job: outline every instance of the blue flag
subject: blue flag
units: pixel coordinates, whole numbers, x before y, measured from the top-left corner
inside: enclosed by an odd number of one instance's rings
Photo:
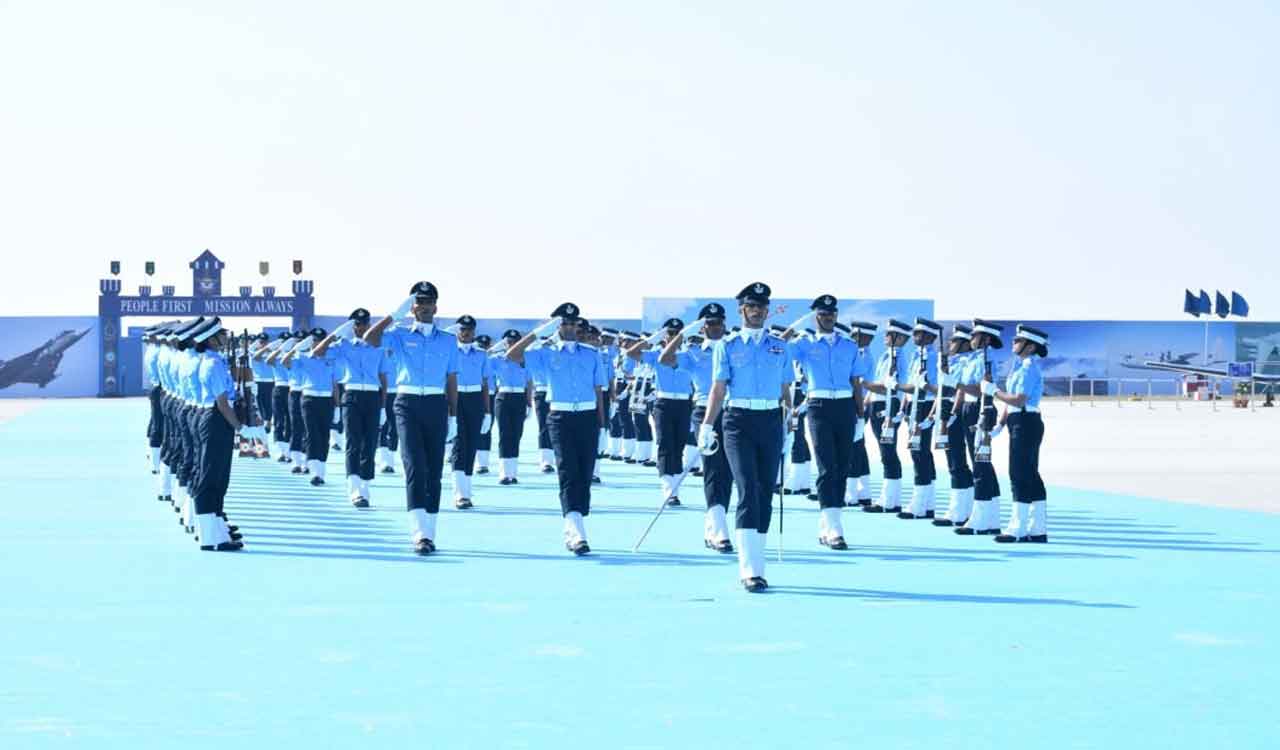
[[[1200,314],[1199,305],[1199,299],[1189,290],[1185,290],[1184,303],[1184,312],[1192,315],[1198,318]]]
[[[1212,304],[1208,293],[1202,289],[1199,295],[1199,309],[1201,314],[1212,314]]]
[[[1247,302],[1239,293],[1232,291],[1230,310],[1232,315],[1243,317],[1248,317],[1249,307]]]
[[[1216,291],[1215,312],[1216,315],[1221,318],[1225,318],[1229,315],[1230,307],[1228,299],[1220,291]]]

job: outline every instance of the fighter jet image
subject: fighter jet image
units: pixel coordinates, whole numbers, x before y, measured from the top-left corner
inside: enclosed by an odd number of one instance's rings
[[[1194,360],[1200,358],[1200,353],[1194,352],[1176,354],[1168,350],[1156,353],[1156,359],[1152,362],[1153,353],[1149,352],[1144,353],[1144,358],[1140,359],[1134,355],[1128,353],[1122,357],[1121,366],[1127,369],[1146,370],[1164,370],[1169,368],[1155,365],[1196,366]],[[1207,365],[1222,364],[1225,360],[1216,360],[1211,357]]]
[[[1251,359],[1265,362],[1274,359],[1280,358],[1280,332],[1258,337],[1242,337],[1241,342],[1246,349],[1252,353]]]
[[[65,330],[35,349],[8,360],[0,360],[0,390],[24,382],[44,388],[58,376],[57,369],[65,352],[89,332],[91,328],[87,328],[82,331]]]

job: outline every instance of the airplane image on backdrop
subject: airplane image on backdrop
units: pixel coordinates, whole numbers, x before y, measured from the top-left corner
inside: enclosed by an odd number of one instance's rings
[[[0,360],[0,390],[21,383],[33,384],[43,388],[58,377],[58,368],[66,351],[93,329],[87,328],[78,332],[73,329],[65,330],[34,349],[8,360]]]
[[[1156,352],[1145,352],[1141,358],[1131,354],[1124,355],[1120,363],[1123,368],[1139,370],[1169,370],[1162,365],[1191,366],[1198,366],[1195,361],[1203,359],[1201,352],[1175,353],[1171,351]],[[1227,361],[1211,356],[1204,366],[1224,365]]]

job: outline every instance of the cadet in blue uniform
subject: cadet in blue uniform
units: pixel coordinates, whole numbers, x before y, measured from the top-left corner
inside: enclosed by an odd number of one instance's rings
[[[373,325],[363,338],[372,345],[383,347],[395,365],[395,410],[406,482],[406,498],[415,552],[423,556],[434,552],[446,444],[455,438],[457,431],[457,398],[458,347],[456,338],[434,325],[439,291],[430,282],[422,281],[413,285],[409,296],[396,310]],[[412,313],[413,321],[397,322]]]
[[[283,348],[290,345],[293,340],[290,332],[286,331],[278,334],[275,342],[258,350],[252,356],[271,372],[273,383],[271,394],[271,438],[278,461],[286,464],[289,460],[289,397],[288,370],[278,361]]]
[[[313,487],[325,484],[326,463],[330,446],[329,433],[334,411],[333,388],[335,377],[335,361],[333,356],[327,352],[318,351],[318,346],[326,336],[324,329],[315,328],[310,331],[310,341],[306,350],[300,351],[301,347],[296,348],[285,355],[284,364],[295,370],[300,370],[301,402],[302,417],[306,426],[306,459]]]
[[[176,376],[183,405],[177,421],[183,442],[183,452],[179,475],[183,498],[180,510],[180,521],[188,533],[194,533],[196,526],[194,492],[199,480],[200,464],[199,460],[200,448],[197,432],[197,425],[199,414],[197,406],[199,400],[198,385],[199,355],[196,351],[194,337],[203,330],[208,321],[188,331],[178,342],[179,351],[176,363]]]
[[[270,454],[271,440],[265,434],[272,420],[275,377],[273,368],[265,363],[258,355],[267,350],[271,342],[271,337],[263,331],[254,338],[255,343],[249,354],[249,363],[253,378],[253,390],[258,415],[264,422],[263,448]]]
[[[758,282],[745,287],[737,296],[744,327],[741,331],[716,343],[713,351],[712,386],[704,418],[699,430],[699,447],[706,454],[713,450],[718,440],[715,424],[724,408],[723,442],[738,490],[738,502],[736,519],[740,578],[746,591],[763,592],[768,584],[764,577],[764,546],[771,519],[771,499],[778,475],[784,438],[783,407],[790,408],[788,389],[792,369],[785,342],[763,329],[769,308],[770,288]]]
[[[457,408],[457,433],[452,445],[450,460],[453,476],[455,507],[459,510],[473,508],[471,482],[479,439],[492,428],[492,416],[488,385],[492,377],[487,353],[475,345],[476,321],[471,315],[463,315],[456,320],[457,332],[457,370],[456,379],[458,395]]]
[[[908,507],[897,515],[900,519],[934,519],[936,502],[935,486],[936,470],[933,454],[932,437],[937,388],[937,356],[932,345],[942,333],[942,327],[934,321],[916,317],[912,333],[915,352],[910,361],[908,382],[900,389],[910,395],[909,414],[909,443],[913,466],[913,495]]]
[[[385,350],[381,363],[381,369],[382,381],[387,384],[388,389],[380,419],[378,461],[381,465],[381,472],[385,474],[395,474],[396,453],[399,449],[399,436],[394,409],[394,397],[393,388],[395,371],[394,364],[389,356],[385,356]]]
[[[291,366],[292,359],[310,345],[307,333],[301,330],[296,330],[291,335],[291,340],[284,342],[276,351],[269,355],[266,361],[276,369],[277,386],[281,381],[281,374],[288,388],[287,406],[288,424],[288,448],[291,473],[300,474],[310,472],[306,465],[306,426],[302,411],[302,369]],[[285,364],[285,357],[291,355],[290,364]]]
[[[699,319],[666,343],[660,358],[662,363],[688,373],[694,387],[694,405],[692,420],[700,426],[706,419],[707,407],[712,385],[712,364],[714,348],[725,336],[725,309],[717,303],[710,303],[700,308]],[[717,440],[715,445],[703,455],[703,484],[706,509],[704,517],[704,547],[725,554],[734,553],[727,524],[727,513],[733,481],[723,441]],[[700,325],[705,337],[702,341],[677,351],[681,340],[687,339],[686,332],[696,332]],[[710,425],[714,434],[723,436],[723,409]]]
[[[810,448],[805,427],[808,405],[805,390],[806,377],[803,364],[793,360],[793,378],[791,387],[792,409],[790,413],[790,425],[791,447],[782,488],[782,493],[806,496],[817,500],[817,494],[812,492],[812,474],[810,465],[813,457]],[[771,326],[771,331],[777,335],[785,338],[786,327],[778,326]],[[802,335],[813,336],[815,331],[807,328]]]
[[[519,330],[509,329],[502,333],[503,351],[491,355],[490,364],[498,389],[495,411],[498,428],[500,471],[499,485],[518,484],[518,463],[520,442],[523,434],[524,423],[528,415],[532,384],[527,367],[506,357],[505,352],[523,337]]]
[[[344,322],[315,347],[311,356],[323,358],[328,355],[333,361],[342,389],[344,431],[346,438],[345,461],[348,495],[355,508],[369,508],[371,495],[370,484],[374,477],[375,459],[379,436],[379,424],[387,394],[386,376],[383,372],[383,361],[386,356],[381,347],[372,346],[362,338],[370,326],[370,313],[366,308],[356,308]]]
[[[491,423],[495,425],[497,421],[496,410],[496,400],[498,394],[496,380],[492,372],[493,359],[489,356],[493,340],[487,335],[482,334],[475,337],[475,345],[478,350],[485,353],[490,371],[487,388],[491,407]],[[474,474],[489,474],[490,456],[493,432],[491,427],[488,431],[482,432],[476,443],[476,457],[474,467]]]
[[[680,505],[679,489],[685,475],[684,462],[684,445],[687,437],[692,409],[692,379],[689,373],[676,367],[674,363],[668,364],[660,362],[661,350],[648,348],[661,337],[664,344],[673,341],[684,328],[684,322],[677,318],[667,319],[658,334],[627,349],[626,353],[628,357],[652,369],[655,373],[656,385],[654,419],[657,435],[657,466],[663,494],[669,505]]]
[[[973,474],[968,462],[967,442],[970,438],[963,416],[966,395],[956,387],[968,365],[972,327],[958,323],[953,329],[949,344],[949,357],[945,366],[941,367],[939,378],[943,388],[943,396],[954,398],[946,425],[939,426],[946,431],[948,440],[945,452],[950,478],[951,491],[949,505],[944,517],[933,520],[934,525],[944,527],[962,525],[968,520],[974,497],[974,483]]]
[[[193,339],[198,360],[194,385],[196,421],[196,438],[200,447],[198,479],[194,487],[195,524],[202,551],[238,551],[243,545],[238,534],[226,524],[224,510],[225,495],[229,485],[234,437],[241,427],[234,409],[236,394],[235,381],[226,361],[219,352],[225,341],[225,333],[217,317],[202,327]]]
[[[1040,403],[1043,393],[1043,378],[1038,359],[1048,355],[1048,335],[1042,330],[1019,324],[1011,347],[1018,360],[1006,379],[1004,390],[998,389],[994,382],[984,382],[981,387],[983,394],[1006,405],[1003,422],[1009,431],[1009,473],[1013,503],[1008,527],[994,538],[996,542],[1047,542],[1046,489],[1038,469],[1039,455],[1044,432]]]
[[[874,382],[863,383],[871,393],[872,407],[867,416],[878,443],[884,478],[881,490],[880,502],[863,507],[863,511],[876,513],[901,511],[901,462],[897,452],[897,433],[902,417],[899,393],[909,378],[908,365],[910,360],[902,350],[911,334],[911,327],[902,322],[891,319],[886,323],[885,340],[886,348],[877,362]]]
[[[153,475],[159,475],[161,462],[160,457],[163,440],[163,417],[161,403],[163,392],[160,383],[157,364],[160,348],[157,338],[162,326],[154,326],[144,330],[143,341],[143,361],[142,370],[148,386],[147,390],[150,410],[146,435],[148,443],[148,451],[150,470]]]
[[[870,466],[865,440],[867,415],[871,405],[866,385],[873,376],[873,363],[868,350],[878,328],[876,324],[864,321],[855,321],[849,324],[849,336],[859,349],[854,369],[858,384],[859,411],[855,416],[853,438],[846,490],[846,503],[850,506],[867,507],[871,505]]]
[[[971,347],[973,351],[962,372],[958,374],[957,389],[965,394],[965,403],[962,418],[966,426],[965,435],[973,467],[974,485],[973,503],[968,519],[963,526],[954,529],[955,533],[962,535],[992,535],[1000,532],[1000,489],[998,479],[990,460],[978,460],[980,432],[987,432],[993,440],[997,416],[994,404],[981,392],[982,382],[992,382],[993,359],[990,350],[1002,348],[1003,327],[986,320],[974,319],[972,324]]]
[[[605,425],[602,389],[608,384],[597,351],[592,347],[578,342],[580,312],[574,303],[564,303],[553,310],[551,318],[517,341],[507,352],[507,357],[516,363],[543,369],[548,375],[549,431],[556,459],[566,549],[580,556],[590,552],[583,519],[589,514],[592,477],[596,458],[599,428]],[[539,335],[558,326],[559,343],[533,349],[529,348]]]
[[[657,377],[653,367],[627,357],[630,368],[630,409],[635,432],[635,441],[633,453],[624,461],[648,467],[656,467],[656,463],[653,459],[653,445],[654,435],[651,417],[653,403],[656,399],[654,382]],[[644,332],[641,338],[648,339],[654,335],[649,332]]]
[[[612,417],[611,432],[617,439],[619,452],[611,456],[612,460],[634,463],[636,430],[633,412],[630,407],[631,401],[631,386],[629,381],[637,363],[621,353],[621,349],[628,347],[641,338],[636,332],[624,331],[619,334],[620,350],[615,359],[612,403],[616,405]]]
[[[795,336],[795,325],[785,331],[790,355],[801,367],[806,379],[807,421],[817,468],[816,488],[820,506],[819,543],[834,550],[847,550],[841,520],[856,419],[859,405],[857,391],[859,384],[855,368],[858,355],[857,345],[835,330],[839,304],[833,295],[824,294],[812,301],[810,313],[796,323],[812,318],[816,326],[816,335]]]
[[[526,364],[533,383],[534,399],[534,411],[538,429],[538,442],[540,470],[544,473],[552,473],[556,470],[554,466],[555,458],[550,436],[547,420],[549,415],[549,408],[547,399],[548,381],[548,373],[540,365],[540,360],[535,358],[534,362]],[[539,340],[538,346],[545,345],[545,341]]]

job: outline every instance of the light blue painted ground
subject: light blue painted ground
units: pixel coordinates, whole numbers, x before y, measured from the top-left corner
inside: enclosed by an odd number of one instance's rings
[[[330,457],[331,484],[319,492],[270,461],[237,460],[227,509],[249,544],[241,554],[200,553],[155,494],[142,460],[145,405],[63,400],[0,426],[0,521],[5,554],[0,569],[0,747],[625,747],[1037,747],[1277,747],[1277,711],[1280,517],[1052,488],[1049,545],[1006,546],[895,518],[846,512],[849,553],[818,548],[813,503],[788,499],[785,563],[769,562],[770,594],[749,596],[738,587],[735,558],[703,551],[699,484],[685,485],[690,507],[665,513],[639,555],[628,551],[655,507],[657,482],[650,470],[607,462],[587,528],[595,555],[577,560],[563,550],[553,481],[522,461],[522,485],[508,489],[478,477],[475,510],[442,512],[435,557],[410,555],[400,478],[377,479],[374,511],[357,512],[344,500],[338,456]]]

